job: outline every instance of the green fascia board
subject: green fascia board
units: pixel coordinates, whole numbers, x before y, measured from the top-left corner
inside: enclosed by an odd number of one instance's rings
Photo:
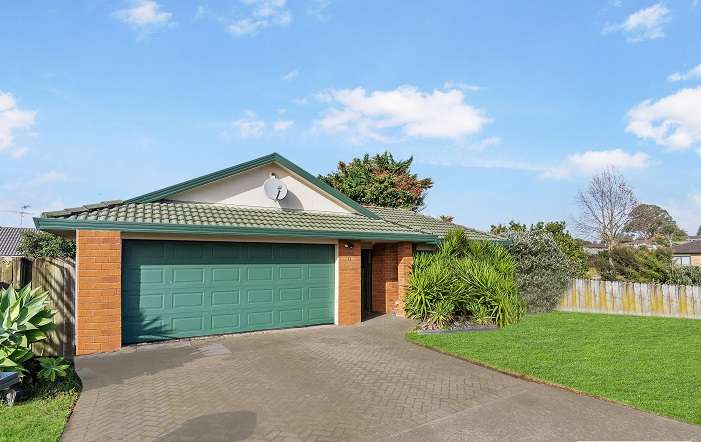
[[[174,194],[182,192],[226,178],[252,169],[272,163],[277,163],[303,178],[316,187],[335,198],[359,213],[371,219],[382,219],[379,215],[357,203],[322,180],[314,176],[276,152],[268,155],[224,169],[170,186],[127,200],[126,203],[150,203],[165,199]]]
[[[330,238],[359,240],[402,241],[436,244],[440,241],[436,235],[425,234],[370,232],[306,230],[295,229],[254,228],[202,225],[170,224],[79,220],[72,220],[48,218],[34,218],[35,227],[41,230],[112,230],[124,232],[143,233],[169,233],[215,235],[255,236],[268,237]]]

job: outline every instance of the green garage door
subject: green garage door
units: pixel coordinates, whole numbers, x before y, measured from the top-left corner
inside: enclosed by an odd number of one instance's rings
[[[332,245],[163,241],[125,240],[123,244],[122,288],[122,320],[123,342],[128,343],[246,331],[334,323],[334,250]]]

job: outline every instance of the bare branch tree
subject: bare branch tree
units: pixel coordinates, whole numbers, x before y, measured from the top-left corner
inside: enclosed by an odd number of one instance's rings
[[[628,185],[623,176],[615,168],[608,168],[593,176],[587,188],[578,192],[576,199],[581,212],[576,221],[576,227],[584,235],[598,239],[608,246],[609,251],[622,240],[626,225],[631,220],[631,211],[638,205],[633,191]]]

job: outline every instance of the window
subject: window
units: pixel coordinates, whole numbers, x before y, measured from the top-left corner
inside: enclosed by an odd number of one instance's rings
[[[676,264],[680,265],[687,266],[691,265],[691,257],[689,256],[674,256],[672,261]]]

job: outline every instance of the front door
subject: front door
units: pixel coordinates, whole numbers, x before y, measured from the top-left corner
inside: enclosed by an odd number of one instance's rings
[[[361,301],[362,315],[365,316],[372,311],[372,250],[368,249],[364,249],[361,253]]]

